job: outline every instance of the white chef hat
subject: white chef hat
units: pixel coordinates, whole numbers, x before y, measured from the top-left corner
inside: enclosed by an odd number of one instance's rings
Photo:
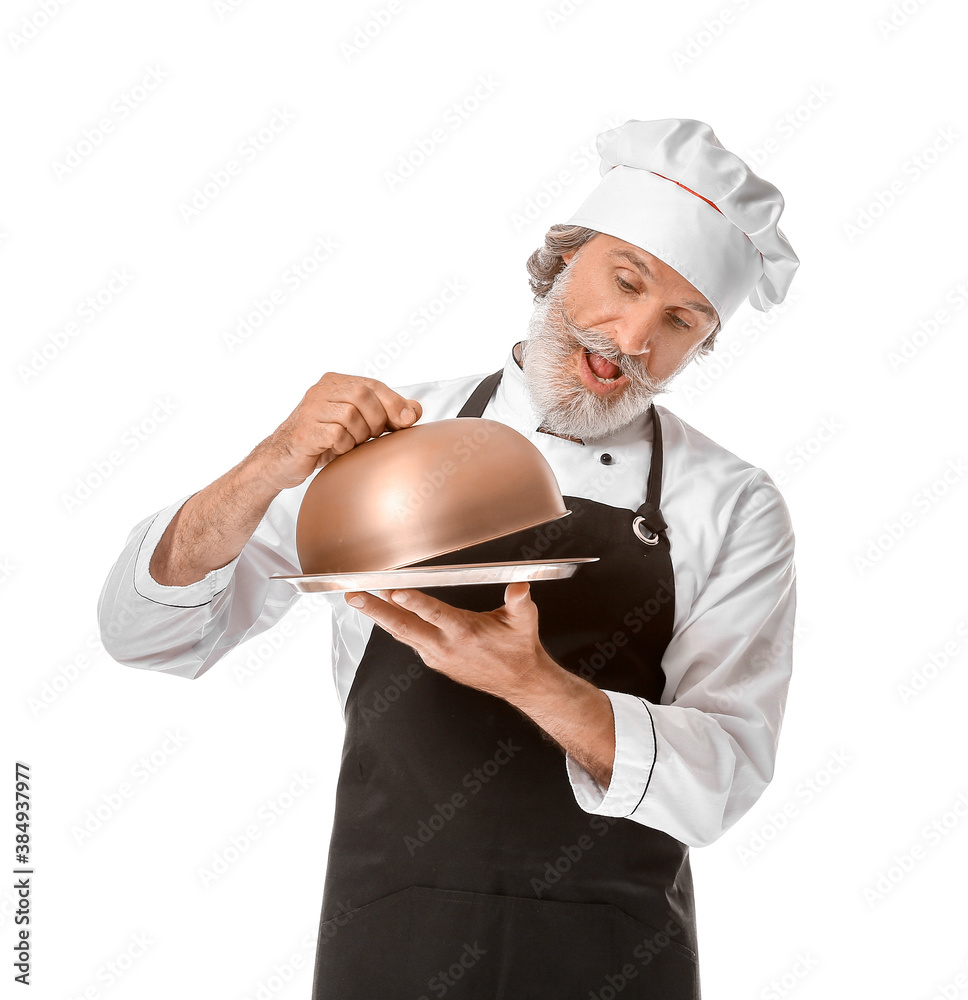
[[[688,118],[630,122],[597,136],[602,179],[568,223],[590,228],[645,249],[669,265],[696,287],[715,308],[723,325],[747,296],[754,307],[764,312],[783,300],[800,261],[777,224],[785,202],[777,188],[757,176],[739,156],[723,148],[708,124]]]

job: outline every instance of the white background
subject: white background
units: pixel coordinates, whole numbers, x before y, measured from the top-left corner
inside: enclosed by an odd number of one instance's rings
[[[631,118],[698,117],[786,195],[782,227],[803,262],[786,305],[766,318],[745,307],[727,325],[713,356],[684,373],[663,404],[776,479],[791,509],[798,540],[799,623],[793,680],[774,782],[750,813],[714,845],[694,851],[704,998],[931,997],[968,995],[965,895],[968,812],[964,719],[968,603],[964,592],[965,416],[966,149],[964,7],[953,0],[793,4],[761,0],[680,4],[505,1],[480,6],[421,0],[323,5],[302,0],[6,3],[0,24],[3,160],[0,255],[4,341],[5,527],[0,550],[5,635],[3,868],[13,869],[13,761],[29,762],[32,776],[34,995],[46,998],[307,998],[342,738],[325,613],[269,644],[241,646],[197,682],[119,666],[100,649],[94,608],[105,576],[136,522],[224,473],[279,424],[323,371],[374,372],[391,386],[495,370],[525,331],[531,308],[524,262],[551,223],[566,221],[598,179],[595,134]],[[207,887],[199,875],[253,823],[260,837]],[[4,980],[12,976],[12,874],[0,879]],[[294,288],[283,275],[322,239],[338,247]],[[238,344],[225,339],[275,288],[285,299]],[[267,128],[273,140],[250,158],[247,137]],[[211,181],[234,158],[242,168],[223,189]],[[450,306],[435,301],[450,280],[465,289]],[[94,145],[85,136],[106,117],[110,127]],[[435,315],[422,329],[412,322],[421,306]],[[309,788],[287,798],[299,774]]]

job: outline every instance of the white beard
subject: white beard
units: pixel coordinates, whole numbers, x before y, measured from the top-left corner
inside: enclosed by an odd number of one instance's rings
[[[523,346],[524,378],[534,406],[542,418],[544,427],[556,434],[586,440],[606,437],[627,426],[648,409],[654,397],[667,390],[670,383],[692,360],[699,347],[689,352],[673,374],[661,381],[650,376],[641,357],[621,354],[610,339],[601,333],[582,329],[571,322],[564,307],[564,297],[570,278],[570,268],[566,267],[558,276],[548,294],[537,303],[529,325],[529,338]],[[585,386],[577,369],[578,351],[583,348],[601,355],[620,367],[629,380],[625,387],[607,395],[598,395]]]

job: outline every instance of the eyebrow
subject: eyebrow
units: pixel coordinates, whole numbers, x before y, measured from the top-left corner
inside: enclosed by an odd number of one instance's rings
[[[635,267],[648,279],[654,281],[655,277],[642,258],[628,250],[617,249],[606,253],[607,257],[615,259],[625,259]],[[717,316],[714,310],[703,303],[695,301],[688,301],[682,305],[696,310],[715,320]]]

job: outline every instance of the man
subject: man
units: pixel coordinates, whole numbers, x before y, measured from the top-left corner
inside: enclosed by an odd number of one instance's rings
[[[699,997],[699,977],[689,847],[711,843],[748,810],[771,779],[789,677],[795,601],[794,538],[786,506],[770,478],[651,402],[692,359],[710,349],[721,326],[746,297],[760,310],[782,300],[799,262],[777,225],[783,199],[697,121],[629,122],[599,137],[603,180],[566,226],[554,226],[528,264],[537,304],[526,341],[515,345],[501,373],[392,390],[377,381],[327,372],[286,421],[219,481],[137,525],[105,586],[98,609],[108,651],[121,662],[197,678],[237,643],[275,624],[297,600],[273,574],[299,574],[293,526],[313,471],[384,430],[455,416],[499,419],[526,435],[552,464],[571,517],[460,551],[459,562],[598,556],[568,580],[511,584],[502,593],[495,585],[349,595],[333,608],[337,687],[347,726],[317,949],[313,998],[478,997],[482,998]]]

